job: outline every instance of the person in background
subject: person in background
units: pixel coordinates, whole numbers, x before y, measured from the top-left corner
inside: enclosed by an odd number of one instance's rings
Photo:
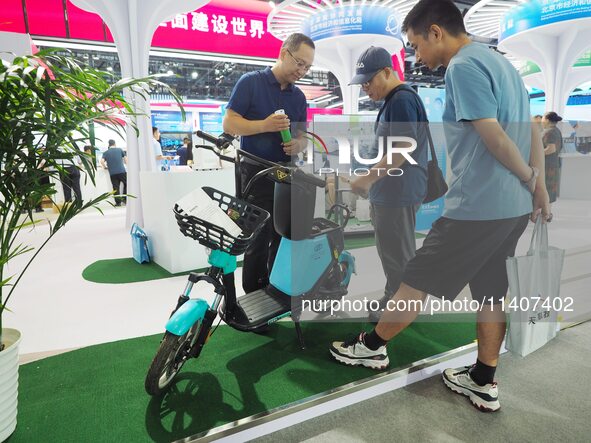
[[[162,149],[160,141],[161,135],[159,129],[153,125],[152,129],[153,133],[153,141],[152,143],[153,151],[156,161],[156,170],[161,172],[162,168],[162,160],[171,160],[175,157],[169,156],[163,156]]]
[[[544,116],[542,121],[543,131],[542,139],[544,147],[545,161],[545,181],[551,203],[556,201],[558,195],[560,179],[560,162],[559,155],[562,150],[562,133],[557,127],[558,123],[563,120],[556,112],[547,112]]]
[[[82,201],[82,194],[80,184],[80,176],[81,178],[79,167],[82,164],[79,156],[75,155],[70,161],[62,161],[62,168],[59,173],[63,189],[65,202],[72,202],[72,189],[74,192],[75,197],[78,201]]]
[[[42,158],[37,168],[45,172],[40,176],[39,181],[38,180],[39,185],[46,186],[50,184],[50,179],[49,174],[44,173],[49,169],[45,166],[47,162]],[[44,212],[42,205],[42,201],[45,196],[43,196],[37,203],[35,207],[35,212],[39,213]],[[45,148],[44,146],[40,146],[38,153],[42,154]]]
[[[85,145],[83,150],[90,162],[96,166],[97,165],[96,160],[96,148],[95,148],[91,145]]]
[[[108,142],[108,150],[104,152],[101,161],[101,167],[108,169],[108,171],[114,192],[115,206],[121,206],[122,203],[126,204],[126,197],[120,197],[120,188],[123,183],[123,194],[127,194],[127,175],[124,163],[127,164],[127,158],[125,153],[122,149],[115,146],[115,141],[111,139]]]
[[[192,166],[193,162],[193,153],[192,144],[189,138],[185,137],[183,140],[183,146],[177,150],[177,154],[179,157],[179,165],[185,165]]]
[[[248,73],[242,76],[234,87],[227,106],[227,111],[223,121],[223,130],[228,133],[241,136],[241,149],[270,161],[288,163],[292,162],[292,157],[303,151],[308,144],[304,136],[307,117],[307,103],[304,93],[294,84],[309,71],[314,60],[315,50],[314,41],[302,34],[296,33],[290,35],[282,44],[279,55],[273,67]],[[248,248],[244,256],[243,277],[243,289],[248,293],[266,287],[281,237],[273,228],[273,205],[274,183],[266,178],[254,183],[250,195],[251,203],[271,213],[271,218]],[[241,177],[242,190],[253,176],[263,169],[244,157],[239,166]],[[279,131],[291,129],[292,135],[291,141],[283,143]],[[284,114],[275,114],[279,109],[284,109]],[[290,122],[294,123],[292,128]]]
[[[535,115],[532,119],[532,122],[536,124],[541,132],[543,131],[542,121],[543,117],[544,116],[537,114],[539,115]]]
[[[35,176],[37,183],[41,186],[45,186],[49,185],[50,181],[47,167],[45,167],[46,161],[42,158],[44,149],[45,151],[45,146],[40,146],[37,154],[41,159],[37,165],[37,169],[39,172],[44,171],[40,174]],[[42,196],[35,204],[35,212],[43,212],[43,199],[46,196]],[[25,208],[20,211],[24,214],[29,211]]]
[[[582,154],[588,154],[591,150],[591,122],[587,121],[579,121],[574,125],[575,131],[575,138],[576,150]]]

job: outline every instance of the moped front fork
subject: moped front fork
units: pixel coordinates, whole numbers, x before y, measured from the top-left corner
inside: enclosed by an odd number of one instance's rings
[[[166,325],[166,330],[174,335],[181,336],[188,332],[191,327],[198,321],[204,320],[208,311],[213,311],[213,318],[214,318],[222,298],[225,294],[225,289],[215,278],[210,275],[203,275],[192,273],[189,276],[184,292],[177,301],[177,305]],[[216,295],[211,308],[206,301],[202,299],[190,299],[190,294],[194,284],[203,280],[214,286]]]

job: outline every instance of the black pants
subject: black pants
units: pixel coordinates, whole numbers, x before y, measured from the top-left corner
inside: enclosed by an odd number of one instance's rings
[[[45,175],[39,179],[39,184],[44,186],[50,184],[50,180],[49,176]],[[36,203],[35,207],[35,211],[38,212],[42,212],[43,210],[42,205],[42,201],[44,197],[43,195],[40,200]]]
[[[63,168],[66,170],[60,174],[60,179],[62,183],[64,194],[64,198],[66,202],[72,201],[72,189],[74,193],[77,200],[82,201],[82,195],[80,185],[80,171],[74,166],[70,166]]]
[[[114,192],[115,204],[116,206],[120,206],[122,202],[126,203],[126,198],[118,196],[121,195],[120,188],[121,183],[123,183],[123,194],[127,194],[127,176],[126,172],[122,173],[110,175],[110,178]]]
[[[274,183],[266,178],[260,178],[253,186],[249,192],[249,197],[244,196],[242,197],[254,205],[269,212],[271,216],[269,220],[245,252],[243,267],[243,289],[247,294],[267,286],[269,282],[269,276],[273,266],[281,238],[275,231],[273,224],[273,207]],[[263,169],[259,167],[244,162],[240,164],[241,180],[242,189],[244,190],[249,180],[258,172]]]

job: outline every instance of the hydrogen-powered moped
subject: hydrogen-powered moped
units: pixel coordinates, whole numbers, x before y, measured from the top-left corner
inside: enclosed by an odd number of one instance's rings
[[[236,198],[210,187],[201,188],[243,231],[237,238],[210,222],[188,214],[176,204],[173,210],[182,235],[197,241],[210,250],[208,260],[210,266],[205,273],[190,273],[184,290],[165,327],[166,331],[146,376],[145,389],[149,395],[161,395],[170,385],[187,360],[199,357],[205,344],[215,330],[212,326],[217,316],[234,329],[245,332],[261,332],[280,319],[288,316],[292,317],[301,349],[306,349],[300,325],[301,306],[304,299],[339,299],[346,295],[350,278],[355,269],[355,259],[344,247],[343,230],[350,216],[348,208],[337,204],[330,209],[326,218],[314,218],[314,211],[317,188],[324,188],[325,180],[305,173],[301,169],[268,161],[236,148],[236,158],[223,155],[223,150],[231,144],[233,138],[224,134],[218,138],[197,130],[197,136],[213,144],[195,146],[213,151],[221,159],[236,164]],[[269,212],[249,203],[249,191],[255,181],[269,179],[275,182],[274,201],[274,227],[282,237],[267,287],[237,298],[235,289],[234,272],[237,266],[236,257],[243,253],[269,219]],[[251,163],[260,165],[261,169],[242,189],[238,167],[243,156]],[[204,299],[190,297],[194,284],[204,281],[212,286],[215,296],[210,306]],[[340,225],[329,219],[338,212],[344,222]]]

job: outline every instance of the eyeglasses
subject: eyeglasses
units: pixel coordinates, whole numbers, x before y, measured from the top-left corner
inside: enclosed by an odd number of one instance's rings
[[[373,75],[371,79],[366,82],[362,83],[361,86],[363,88],[368,88],[373,80],[374,80],[379,73],[384,69],[386,68],[382,68]]]
[[[306,65],[306,63],[298,59],[292,54],[290,50],[286,48],[286,50],[290,56],[291,56],[295,63],[297,68],[299,69],[303,69],[305,71],[303,72],[307,72],[311,69],[312,65]]]

